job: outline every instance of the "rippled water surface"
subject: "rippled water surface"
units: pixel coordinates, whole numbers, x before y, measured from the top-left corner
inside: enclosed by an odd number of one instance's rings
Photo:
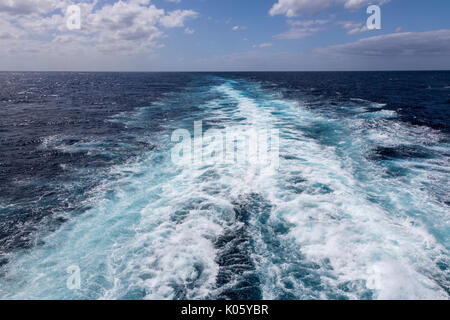
[[[69,73],[0,73],[0,254],[0,299],[393,299],[448,299],[450,292],[450,139],[450,72],[381,72],[377,73]],[[202,121],[204,130],[232,128],[262,132],[272,129],[279,131],[280,152],[279,169],[256,163],[189,163],[179,167],[171,161],[172,133],[179,128],[194,131],[194,121]],[[68,266],[79,266],[81,274],[81,289],[71,290],[67,287]]]

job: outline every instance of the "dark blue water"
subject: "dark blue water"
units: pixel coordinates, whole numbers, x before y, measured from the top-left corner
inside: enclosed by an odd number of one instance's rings
[[[450,247],[449,191],[450,163],[450,72],[376,72],[322,73],[0,73],[0,273],[0,298],[109,299],[330,299],[448,298],[450,291],[449,251]],[[259,132],[271,128],[280,131],[280,166],[271,171],[255,163],[175,165],[171,160],[172,133],[179,128],[194,131],[194,121],[202,121],[204,129],[224,130],[229,127]],[[67,267],[76,265],[81,270],[81,287],[75,291],[67,287]]]

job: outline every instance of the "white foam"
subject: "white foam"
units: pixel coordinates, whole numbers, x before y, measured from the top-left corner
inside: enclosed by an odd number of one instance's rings
[[[440,142],[439,132],[405,125],[390,119],[394,114],[385,111],[375,119],[361,118],[359,114],[350,119],[340,119],[309,110],[300,102],[287,101],[264,93],[260,88],[253,88],[260,98],[252,98],[236,88],[242,83],[227,82],[215,88],[233,107],[217,108],[222,100],[204,104],[206,120],[224,119],[218,126],[233,124],[244,131],[251,128],[257,131],[275,127],[281,130],[281,163],[279,171],[252,163],[173,166],[169,158],[170,134],[158,137],[159,151],[148,152],[146,160],[114,167],[109,174],[115,179],[107,180],[92,193],[91,210],[67,223],[63,228],[44,238],[46,244],[16,256],[8,266],[8,275],[0,280],[0,298],[82,298],[111,299],[128,297],[154,299],[205,299],[216,293],[215,283],[219,268],[216,259],[215,241],[234,221],[234,200],[251,193],[258,193],[272,205],[268,221],[263,226],[258,217],[252,216],[248,228],[255,246],[251,256],[261,280],[264,298],[279,298],[281,293],[289,292],[295,298],[329,298],[334,294],[356,299],[369,292],[377,299],[436,299],[449,298],[442,286],[449,287],[444,272],[436,266],[439,259],[448,258],[448,250],[433,234],[428,221],[414,211],[448,222],[447,208],[431,197],[421,184],[433,181],[429,170],[402,179],[383,177],[384,169],[366,159],[366,153],[372,146]],[[325,124],[336,131],[336,145],[324,144],[299,130],[315,124]],[[73,264],[81,266],[82,288],[76,292],[66,289],[66,267]],[[296,277],[292,269],[304,265],[314,265],[308,271],[321,285],[317,287]],[[278,224],[287,225],[285,233],[275,231]],[[377,121],[377,126],[366,126],[368,121]],[[348,291],[341,289],[347,283],[353,289]],[[271,242],[278,243],[274,250]],[[377,202],[369,197],[379,197]]]

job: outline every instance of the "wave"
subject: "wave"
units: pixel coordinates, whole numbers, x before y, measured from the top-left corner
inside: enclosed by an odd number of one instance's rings
[[[60,229],[39,239],[41,244],[25,252],[17,252],[5,267],[4,276],[0,278],[0,297],[6,299],[28,298],[47,299],[262,299],[447,299],[450,291],[448,268],[449,235],[445,227],[448,221],[449,146],[438,131],[404,124],[398,120],[395,112],[386,110],[353,112],[349,114],[323,112],[308,107],[306,102],[288,100],[261,88],[258,83],[239,80],[220,79],[221,85],[201,87],[195,94],[210,97],[185,118],[161,125],[149,138],[156,147],[130,162],[115,165],[105,173],[84,204],[89,210],[78,216],[67,216],[68,221]],[[174,165],[170,159],[172,129],[186,126],[195,120],[202,120],[209,126],[219,128],[230,126],[244,130],[251,129],[260,132],[272,128],[280,129],[280,166],[278,170],[255,163]],[[134,113],[120,115],[112,120],[141,125],[148,121],[155,109],[147,108]],[[79,266],[82,278],[80,290],[67,289],[67,266]],[[99,149],[97,144],[88,142],[69,146],[87,152]],[[191,91],[172,98],[186,108],[188,97]],[[389,153],[389,148],[397,150],[401,145],[408,154]],[[427,157],[418,157],[413,150],[427,151]],[[174,104],[170,101],[160,103],[161,109]],[[53,137],[43,145],[58,144]],[[357,101],[370,107],[373,102]],[[443,147],[448,156],[441,156]]]

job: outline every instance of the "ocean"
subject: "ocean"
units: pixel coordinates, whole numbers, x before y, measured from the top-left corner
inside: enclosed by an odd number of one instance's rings
[[[449,299],[450,289],[450,72],[135,73],[91,73],[1,72],[0,82],[0,299]],[[222,131],[228,128],[259,133],[274,130],[279,133],[278,167],[268,166],[256,161],[226,162],[187,162],[180,165],[172,161],[176,129],[194,134],[195,123],[201,121],[204,130]],[[205,139],[205,148],[214,141]]]

